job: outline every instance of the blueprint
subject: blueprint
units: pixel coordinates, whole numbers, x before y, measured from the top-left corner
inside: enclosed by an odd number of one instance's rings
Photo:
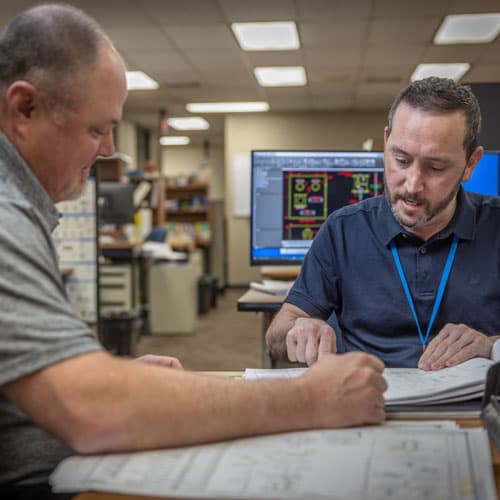
[[[55,491],[98,491],[186,498],[322,500],[382,500],[391,499],[420,500],[492,500],[497,498],[493,480],[490,450],[486,432],[481,429],[461,429],[442,423],[434,425],[387,425],[340,430],[315,430],[242,439],[205,445],[157,451],[89,457],[70,457],[60,464],[50,479]]]

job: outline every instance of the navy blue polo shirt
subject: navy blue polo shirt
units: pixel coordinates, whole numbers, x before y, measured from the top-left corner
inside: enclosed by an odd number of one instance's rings
[[[500,198],[466,192],[461,188],[458,194],[457,211],[447,227],[425,242],[405,229],[395,220],[385,196],[373,197],[355,205],[344,207],[331,214],[318,233],[304,261],[301,272],[285,301],[298,307],[313,317],[327,320],[337,333],[337,352],[360,350],[371,353],[382,359],[388,367],[415,367],[422,353],[418,331],[390,250],[390,242],[395,239],[403,268],[413,299],[422,331],[426,332],[444,266],[454,233],[459,237],[458,247],[442,302],[430,334],[430,339],[436,336],[446,323],[465,324],[487,335],[500,335]]]

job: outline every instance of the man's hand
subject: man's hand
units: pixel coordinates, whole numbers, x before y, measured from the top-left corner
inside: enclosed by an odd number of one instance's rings
[[[479,357],[490,358],[493,343],[494,339],[483,334],[463,324],[457,324],[447,323],[439,333],[428,345],[425,351],[418,362],[418,367],[424,370],[437,370],[442,368],[454,366],[474,357]]]
[[[320,427],[340,427],[379,423],[384,420],[385,416],[383,393],[387,388],[387,383],[383,377],[384,363],[374,356],[359,352],[336,355],[325,355],[303,376],[304,380],[308,385],[306,390],[310,391],[312,405],[311,412],[318,418],[312,425]]]
[[[174,357],[148,354],[135,359],[135,361],[144,362],[142,363],[148,364],[179,369],[183,369],[182,365],[178,359]]]
[[[318,319],[306,318],[298,318],[287,334],[286,338],[287,354],[290,361],[306,363],[309,367],[326,354],[336,353],[336,337],[332,328],[324,321]]]

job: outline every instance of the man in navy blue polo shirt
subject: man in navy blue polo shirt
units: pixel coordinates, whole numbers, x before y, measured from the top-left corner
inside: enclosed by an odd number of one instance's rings
[[[363,350],[380,357],[387,366],[412,367],[433,370],[454,365],[474,357],[490,357],[493,343],[500,335],[500,198],[465,192],[460,184],[470,178],[483,153],[478,141],[481,118],[478,102],[468,87],[456,84],[453,80],[431,77],[411,84],[400,93],[392,105],[384,133],[385,151],[385,194],[335,211],[323,225],[306,257],[299,277],[266,335],[269,352],[274,359],[285,359],[312,364],[325,353]]]

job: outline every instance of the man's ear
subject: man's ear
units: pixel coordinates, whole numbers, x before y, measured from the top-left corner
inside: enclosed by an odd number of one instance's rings
[[[483,146],[478,146],[474,151],[470,157],[468,161],[463,175],[462,182],[467,182],[471,178],[475,168],[483,156],[484,150]]]
[[[16,81],[8,87],[5,98],[7,117],[15,131],[23,135],[26,133],[26,128],[30,125],[36,105],[38,105],[39,97],[39,93],[35,86],[26,81]]]
[[[389,135],[389,131],[388,126],[385,126],[384,129],[384,147],[386,146]]]

